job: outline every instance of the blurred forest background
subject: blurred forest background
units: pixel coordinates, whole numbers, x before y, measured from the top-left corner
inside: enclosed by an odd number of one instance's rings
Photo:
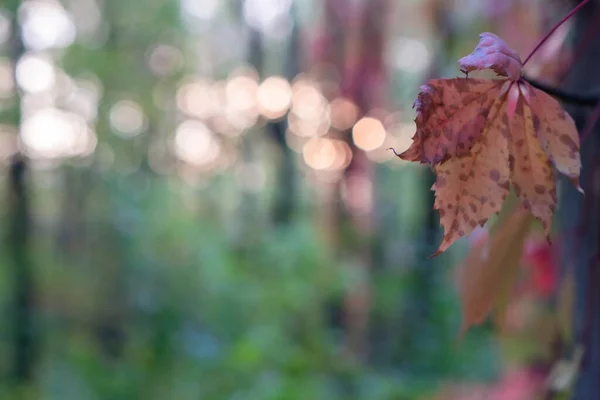
[[[472,51],[482,31],[495,32],[523,56],[568,9],[569,2],[488,0],[4,0],[0,1],[0,231],[4,239],[0,255],[0,399],[266,399],[467,399],[526,400],[538,393],[552,361],[552,329],[547,329],[558,284],[554,252],[535,232],[528,240],[522,260],[525,273],[509,310],[507,334],[498,340],[487,323],[457,342],[461,316],[455,276],[470,244],[484,229],[437,258],[429,259],[441,240],[438,216],[432,209],[432,174],[427,167],[405,164],[386,149],[405,150],[414,132],[412,104],[420,86],[427,78],[460,76],[456,60]],[[528,75],[554,85],[565,77],[570,49],[564,43],[572,26],[567,22],[528,66]]]

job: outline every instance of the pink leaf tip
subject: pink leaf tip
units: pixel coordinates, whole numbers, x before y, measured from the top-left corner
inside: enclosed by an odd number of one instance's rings
[[[462,70],[469,72],[475,70],[491,69],[499,75],[507,77],[512,80],[516,80],[520,78],[522,66],[522,62],[519,56],[514,50],[510,49],[506,43],[494,33],[480,33],[480,40],[474,51],[470,54],[460,59],[458,62]]]

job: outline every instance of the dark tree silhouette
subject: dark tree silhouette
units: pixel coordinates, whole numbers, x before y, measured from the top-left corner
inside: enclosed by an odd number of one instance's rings
[[[11,160],[9,168],[8,190],[10,214],[7,244],[12,266],[13,285],[12,316],[12,324],[13,356],[11,377],[16,385],[21,385],[32,379],[34,373],[36,346],[34,323],[34,283],[32,267],[29,257],[30,229],[30,216],[26,178],[28,169],[28,162],[24,155],[17,153]],[[8,8],[12,15],[11,50],[12,65],[16,67],[17,62],[24,52],[20,26],[17,16],[17,11],[20,4],[18,0],[9,1]],[[20,98],[18,89],[15,91],[15,101],[14,126],[20,126]]]
[[[574,316],[574,326],[575,342],[584,346],[584,355],[575,387],[573,400],[596,399],[600,394],[600,326],[600,290],[598,292],[600,259],[599,254],[600,244],[600,165],[597,160],[600,149],[599,128],[597,124],[594,129],[585,139],[581,146],[582,160],[582,185],[586,193],[584,198],[576,189],[565,181],[560,194],[559,205],[559,214],[564,240],[563,263],[565,268],[572,268],[575,276],[576,286],[576,294]],[[575,93],[589,93],[590,88],[600,87],[600,35],[595,34],[589,37],[588,33],[599,21],[600,1],[593,0],[582,9],[575,17],[575,31],[573,41],[576,45],[587,39],[586,50],[578,54],[565,81],[565,89]],[[589,109],[578,106],[573,106],[567,109],[574,118],[581,133],[590,114]]]

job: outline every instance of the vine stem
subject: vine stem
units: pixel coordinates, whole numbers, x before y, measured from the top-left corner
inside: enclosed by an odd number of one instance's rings
[[[586,4],[591,0],[584,0],[574,8],[561,20],[542,38],[531,52],[527,57],[523,63],[523,67],[539,49],[549,38],[560,26],[568,20],[578,11]]]

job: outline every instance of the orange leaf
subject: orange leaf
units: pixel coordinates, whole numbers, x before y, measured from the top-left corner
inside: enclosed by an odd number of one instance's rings
[[[405,160],[412,161],[426,162],[434,165],[444,161],[452,156],[463,156],[468,154],[474,144],[483,133],[488,115],[500,92],[502,81],[494,80],[454,78],[456,79],[434,79],[423,85],[414,106],[417,113],[416,121],[417,131],[413,139],[413,144],[399,156]]]
[[[398,156],[405,160],[431,164],[438,176],[432,189],[436,191],[435,208],[439,210],[441,223],[444,228],[444,238],[435,256],[448,248],[456,239],[471,232],[475,226],[484,224],[500,207],[508,192],[508,182],[512,184],[523,206],[541,221],[547,236],[550,232],[553,213],[556,206],[556,191],[552,165],[571,179],[580,191],[578,180],[581,167],[578,132],[570,116],[562,110],[559,103],[543,92],[534,88],[520,77],[522,64],[517,54],[495,35],[484,32],[477,47],[470,55],[458,61],[464,71],[492,69],[508,79],[478,79],[460,78],[431,80],[423,86],[414,105],[417,115],[415,120],[417,129],[410,147]]]
[[[544,92],[534,88],[529,84],[525,82],[525,96],[533,111],[534,119],[536,130],[536,135],[543,149],[557,169],[561,173],[572,179],[577,188],[581,190],[579,187],[579,175],[581,167],[581,162],[579,150],[579,138],[575,124],[569,114],[565,112],[556,100]]]
[[[440,220],[445,232],[442,243],[434,256],[442,252],[458,238],[468,234],[478,225],[483,225],[490,216],[500,211],[501,206],[509,191],[508,147],[506,138],[502,134],[500,117],[505,111],[503,102],[497,102],[494,108],[493,116],[488,120],[485,128],[488,132],[480,141],[476,143],[469,155],[461,158],[453,158],[444,163],[434,167],[437,177],[436,181],[432,189],[436,190],[435,209],[439,210]]]
[[[509,300],[511,292],[517,277],[518,268],[524,242],[532,220],[530,212],[518,208],[499,228],[490,239],[474,245],[462,268],[460,276],[460,292],[463,314],[461,334],[465,333],[470,326],[482,323],[495,306],[497,314],[495,320],[498,327],[502,330],[505,310]]]
[[[509,158],[510,174],[510,179],[517,195],[526,209],[530,210],[534,216],[540,220],[547,236],[549,236],[553,214],[556,204],[556,196],[555,183],[549,159],[542,149],[539,141],[536,136],[535,126],[531,108],[524,104],[524,100],[521,96],[517,104],[516,113],[509,126],[509,146],[510,154]]]

